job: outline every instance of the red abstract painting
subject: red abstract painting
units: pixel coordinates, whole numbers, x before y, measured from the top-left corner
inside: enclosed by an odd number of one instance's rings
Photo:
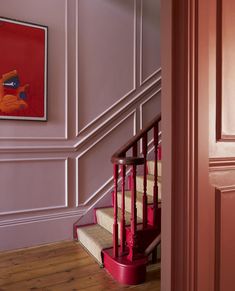
[[[0,17],[0,119],[10,119],[47,121],[47,38],[48,30],[46,26],[27,23]]]

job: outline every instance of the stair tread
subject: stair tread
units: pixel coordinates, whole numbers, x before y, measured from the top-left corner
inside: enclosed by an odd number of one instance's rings
[[[102,264],[101,250],[112,247],[113,243],[113,237],[111,233],[102,227],[98,224],[93,224],[95,225],[82,226],[77,229],[78,239],[83,246],[93,255],[100,264]]]
[[[154,165],[155,161],[153,160],[147,160],[148,163],[153,163]],[[162,162],[162,160],[158,160],[158,163],[161,164]]]
[[[96,212],[97,215],[101,214],[101,215],[106,217],[107,218],[112,219],[113,222],[113,207],[109,207],[111,208],[105,208],[97,209]],[[129,225],[131,220],[131,214],[129,212],[125,211],[125,215],[126,225]],[[118,222],[122,221],[121,220],[121,213],[122,213],[120,208],[118,208]],[[141,218],[137,216],[137,223],[141,223],[142,221],[142,219]]]
[[[141,203],[142,205],[143,199],[143,192],[137,191],[136,194],[136,199],[137,203]],[[126,190],[125,193],[125,198],[126,198],[130,199],[131,197],[131,192],[130,190]],[[149,195],[147,195],[148,203],[153,203],[153,196]],[[122,194],[122,192],[120,191],[117,192],[118,196],[121,196]]]
[[[81,233],[85,233],[89,238],[94,239],[99,246],[103,248],[106,248],[112,246],[112,235],[105,229],[98,224],[93,224],[95,225],[84,226],[80,228],[78,228],[78,232]]]
[[[151,160],[147,161],[148,166],[148,170],[149,174],[154,175],[155,162],[156,161]],[[162,161],[160,160],[158,160],[158,176],[162,176]]]
[[[148,174],[147,176],[147,180],[152,181],[150,182],[154,182],[154,175],[152,175]],[[142,180],[144,179],[143,175],[139,175],[135,176],[139,179],[143,179]],[[158,183],[161,183],[162,178],[160,177],[162,176],[158,176]]]
[[[147,175],[147,193],[149,196],[153,196],[154,178],[154,176],[152,175]],[[139,175],[136,177],[137,191],[142,192],[143,192],[143,181],[144,177],[140,175]],[[158,196],[159,202],[161,199],[161,180],[162,180],[160,176],[158,176]]]

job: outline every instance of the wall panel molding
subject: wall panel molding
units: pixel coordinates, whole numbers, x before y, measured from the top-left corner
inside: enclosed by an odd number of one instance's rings
[[[80,217],[86,213],[87,209],[88,208],[83,207],[82,209],[78,209],[60,212],[48,214],[43,214],[31,216],[16,218],[15,218],[0,220],[0,227],[14,226],[18,225],[23,224],[33,223],[43,221],[48,221],[58,219],[63,219],[69,217]]]
[[[145,79],[142,81],[141,86],[145,85],[147,83],[151,80],[155,79],[159,79],[161,76],[161,68],[159,68],[157,69]]]
[[[128,97],[130,97],[130,95],[136,91],[136,88],[132,88],[127,94],[120,98],[120,100],[119,100],[108,108],[98,116],[90,122],[84,127],[79,131],[77,132],[77,136],[78,136],[100,120],[100,119],[106,115],[108,115],[115,107],[119,107],[116,105],[120,105],[121,102],[127,100]],[[109,121],[109,119],[107,119],[106,118],[106,122],[107,124],[107,120]]]
[[[19,210],[2,211],[0,212],[0,216],[12,215],[28,213],[51,210],[64,209],[68,208],[68,195],[69,197],[68,188],[68,158],[21,158],[23,159],[17,158],[13,159],[2,159],[0,160],[0,164],[3,163],[14,163],[15,166],[18,163],[32,163],[34,164],[40,162],[38,163],[47,162],[56,162],[60,161],[63,162],[64,172],[64,199],[63,197],[64,203],[62,204],[54,205],[42,207],[33,207],[18,209]],[[4,191],[3,188],[2,191]]]
[[[159,96],[157,95],[161,93],[161,88],[159,89],[155,92],[152,94],[140,104],[140,129],[143,129],[143,119],[144,111],[144,107],[148,102],[154,98],[156,98]]]
[[[83,211],[77,211],[79,210],[72,212],[68,213],[59,213],[56,215],[51,215],[47,217],[38,217],[40,216],[25,219],[17,220],[5,221],[5,224],[0,221],[0,235],[2,239],[0,241],[0,251],[9,250],[13,250],[25,247],[30,247],[38,245],[46,244],[66,240],[73,240],[73,224],[76,220],[81,218],[84,213]]]
[[[156,80],[155,80],[150,84],[140,90],[134,94],[129,97],[132,97],[122,104],[122,102],[117,106],[108,112],[107,112],[106,116],[102,116],[102,120],[97,119],[95,122],[83,131],[81,131],[77,139],[78,140],[73,147],[78,148],[82,144],[95,135],[109,124],[113,123],[117,117],[123,115],[125,111],[129,108],[136,108],[138,101],[139,103],[141,99],[147,98],[146,97],[150,91],[154,90],[154,88],[160,86],[161,84],[161,77],[160,77]]]
[[[83,203],[79,203],[78,193],[79,193],[78,189],[78,185],[77,184],[76,207],[88,207],[94,204],[94,202],[96,203],[107,194],[110,193],[113,188],[113,177],[110,177],[107,181],[100,186],[99,189],[90,195],[88,199],[86,199]]]
[[[161,86],[161,77],[160,77],[149,85],[143,88],[137,94],[132,96],[132,99],[128,100],[125,104],[121,104],[116,108],[107,115],[105,119],[97,121],[91,128],[88,128],[83,132],[78,137],[73,140],[64,141],[60,143],[48,144],[43,143],[43,144],[23,145],[19,145],[9,146],[11,145],[4,146],[0,146],[0,154],[5,154],[36,153],[72,153],[78,151],[83,145],[91,140],[94,136],[101,135],[104,131],[107,125],[114,123],[117,118],[125,114],[126,110],[132,110],[137,108],[138,104],[142,99],[145,100],[146,96],[148,96],[149,92],[158,88]]]
[[[142,86],[151,80],[155,78],[159,78],[159,77],[161,74],[161,68],[157,68],[148,76],[144,78],[143,75],[143,67],[144,63],[143,52],[143,23],[144,19],[143,10],[144,0],[141,0],[140,5],[141,5],[140,12],[140,42],[139,46],[140,50],[140,72],[139,70],[140,78],[140,86]]]
[[[137,43],[136,39],[137,29],[137,0],[133,0],[134,5],[133,18],[133,84],[132,89],[124,94],[122,97],[120,96],[119,100],[114,103],[97,116],[96,117],[81,128],[80,128],[78,115],[79,117],[79,88],[78,73],[79,69],[78,52],[78,47],[79,39],[78,34],[79,36],[78,29],[79,25],[78,24],[78,4],[79,0],[76,0],[76,134],[75,132],[76,137],[77,137],[89,128],[95,124],[103,117],[110,114],[113,109],[116,109],[119,105],[127,100],[128,102],[129,97],[135,92],[137,88],[136,83],[137,85]]]
[[[137,125],[136,118],[137,111],[133,110],[123,118],[119,121],[110,129],[98,139],[83,151],[76,157],[76,177],[78,177],[79,177],[79,168],[78,170],[79,159],[82,157],[93,148],[101,141],[106,137],[110,135],[113,131],[125,122],[128,118],[133,117],[133,135],[137,134],[136,133],[136,129]],[[90,202],[94,200],[94,198],[100,197],[101,196],[105,193],[110,191],[113,185],[112,184],[112,177],[109,177],[99,188],[99,189],[89,195],[89,198],[82,202],[79,201],[79,179],[77,178],[76,181],[76,207],[84,206],[88,206]]]
[[[69,90],[68,85],[69,71],[69,67],[68,62],[69,56],[68,51],[69,51],[68,47],[69,43],[69,37],[71,37],[69,33],[69,0],[66,0],[65,3],[65,130],[64,139],[67,140],[68,138],[68,115],[69,117],[68,108]]]

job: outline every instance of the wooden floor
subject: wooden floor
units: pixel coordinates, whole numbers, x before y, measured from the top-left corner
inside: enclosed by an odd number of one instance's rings
[[[84,251],[80,245],[74,242],[63,242],[39,247],[26,249],[18,251],[0,253],[0,290],[18,291],[33,290],[42,290],[46,291],[57,290],[65,291],[76,290],[122,290],[131,289],[137,290],[160,291],[160,269],[155,267],[149,268],[147,275],[147,281],[143,284],[136,286],[124,286],[116,283],[105,270],[100,268],[93,258]]]

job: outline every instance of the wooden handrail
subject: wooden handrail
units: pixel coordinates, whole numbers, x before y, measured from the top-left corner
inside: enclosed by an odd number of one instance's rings
[[[138,134],[133,137],[125,144],[118,150],[113,154],[111,158],[111,162],[114,164],[127,165],[137,165],[144,164],[144,158],[140,157],[125,157],[127,151],[131,148],[150,130],[154,127],[154,125],[159,123],[161,119],[161,114],[160,114],[155,117],[155,118],[151,120],[145,128],[141,130]]]

